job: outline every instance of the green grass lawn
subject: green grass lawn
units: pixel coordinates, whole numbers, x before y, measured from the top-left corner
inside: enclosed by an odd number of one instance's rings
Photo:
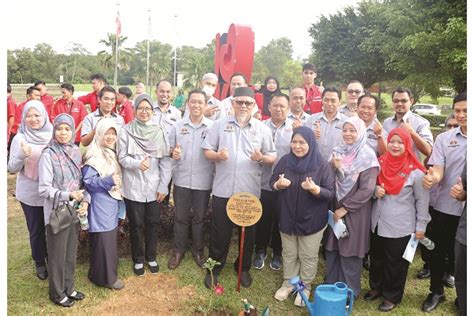
[[[131,259],[128,255],[119,259],[119,277],[123,279],[126,286],[124,290],[116,292],[93,285],[87,278],[88,262],[78,262],[76,273],[76,288],[86,294],[87,298],[70,309],[62,309],[51,303],[48,297],[48,283],[36,278],[31,257],[25,220],[19,204],[12,195],[14,191],[14,176],[8,175],[8,313],[12,315],[72,313],[89,315],[96,314],[113,314],[123,312],[143,314],[189,315],[196,311],[207,312],[211,292],[205,288],[203,282],[205,270],[198,268],[188,252],[179,267],[174,272],[167,268],[170,240],[160,241],[158,260],[161,268],[158,276],[147,275],[143,278],[133,276]],[[306,315],[306,309],[295,307],[292,298],[280,303],[273,299],[273,295],[282,282],[282,272],[273,272],[268,266],[271,255],[267,257],[266,267],[262,271],[252,270],[253,284],[249,289],[242,288],[240,293],[236,292],[236,274],[233,270],[232,263],[236,256],[237,244],[235,235],[226,267],[221,274],[220,280],[225,289],[222,296],[213,296],[213,309],[223,310],[232,315],[237,315],[242,307],[240,298],[246,298],[261,311],[268,304],[272,315]],[[392,315],[424,315],[420,306],[428,293],[429,280],[418,280],[415,276],[423,263],[418,255],[410,268],[402,304],[393,311]],[[355,303],[353,315],[384,315],[376,310],[379,302],[368,303],[360,299]],[[455,315],[454,303],[455,289],[446,289],[447,299],[432,315]],[[324,263],[321,258],[316,279],[313,286],[323,281]],[[362,282],[362,294],[368,290],[368,272],[364,270]],[[159,308],[160,306],[167,309],[157,312],[151,308]]]

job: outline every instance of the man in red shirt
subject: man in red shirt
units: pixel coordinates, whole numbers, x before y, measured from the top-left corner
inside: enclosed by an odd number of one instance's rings
[[[81,128],[84,117],[88,114],[87,110],[83,103],[73,97],[74,91],[74,86],[68,83],[64,83],[60,86],[61,90],[62,98],[57,101],[54,105],[52,111],[52,121],[57,116],[62,113],[66,113],[72,116],[74,120],[76,129],[75,142],[78,146],[80,142]]]
[[[8,135],[7,142],[9,142],[10,138],[10,133],[14,123],[15,113],[16,107],[16,103],[11,95],[11,93],[12,89],[10,84],[7,84],[7,131]]]
[[[40,90],[41,99],[40,99],[43,103],[49,116],[51,123],[52,121],[51,111],[54,103],[54,98],[47,93],[45,81],[39,80],[34,83],[34,86]]]
[[[320,92],[319,87],[314,84],[314,81],[317,76],[316,68],[314,64],[307,63],[303,65],[302,73],[304,84],[301,88],[304,88],[306,95],[306,104],[304,108],[304,111],[311,114],[322,112],[322,100]]]
[[[84,96],[79,97],[78,100],[82,102],[84,105],[89,104],[90,106],[90,112],[94,112],[97,108],[98,103],[98,94],[103,87],[107,84],[107,82],[103,74],[98,73],[91,76],[92,86],[92,87],[94,91]]]
[[[31,100],[41,100],[41,96],[40,91],[38,88],[34,86],[30,86],[26,91],[26,97],[27,99],[16,107],[14,123],[11,129],[11,138],[16,135],[16,134],[21,123],[23,110],[26,103]]]
[[[132,97],[132,92],[130,88],[126,87],[120,87],[118,91],[117,98],[117,103],[116,108],[113,110],[124,118],[125,124],[128,124],[134,117],[134,108],[130,100],[131,95]]]

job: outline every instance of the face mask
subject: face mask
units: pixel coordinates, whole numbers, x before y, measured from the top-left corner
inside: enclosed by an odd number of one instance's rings
[[[215,90],[215,88],[208,86],[204,86],[202,89],[208,97],[210,97],[214,94]]]

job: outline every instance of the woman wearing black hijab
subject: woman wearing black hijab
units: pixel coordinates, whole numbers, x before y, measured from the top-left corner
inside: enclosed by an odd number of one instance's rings
[[[309,287],[317,274],[318,255],[319,245],[323,236],[324,231],[327,225],[329,204],[334,197],[335,189],[334,175],[328,162],[323,159],[319,151],[318,146],[311,129],[304,126],[295,129],[291,141],[291,151],[280,159],[274,169],[270,183],[273,189],[280,192],[280,230],[282,242],[283,272],[284,281],[281,288],[275,294],[275,299],[280,300],[286,299],[293,289],[289,282],[290,277],[299,275],[301,280]],[[305,306],[298,293],[294,303],[299,306]],[[309,298],[309,288],[304,290]]]
[[[273,76],[267,76],[265,79],[264,84],[261,88],[259,92],[255,94],[256,102],[261,113],[262,121],[270,118],[269,104],[273,94],[277,93],[281,93],[280,86],[279,82],[277,78]]]

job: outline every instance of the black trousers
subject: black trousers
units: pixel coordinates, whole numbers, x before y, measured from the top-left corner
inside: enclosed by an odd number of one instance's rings
[[[455,255],[455,283],[457,298],[459,305],[460,311],[460,315],[463,316],[467,315],[467,246],[455,241],[455,249],[454,247]]]
[[[157,201],[143,202],[132,201],[124,198],[125,203],[129,220],[130,234],[132,257],[134,263],[142,263],[145,261],[155,261],[156,259],[157,236],[161,207]]]
[[[211,234],[209,252],[209,257],[221,263],[221,265],[215,267],[213,273],[218,274],[224,268],[229,250],[234,225],[227,215],[226,210],[226,206],[229,199],[213,196],[212,201],[211,230]],[[251,266],[252,253],[254,245],[254,229],[255,225],[245,228],[245,233],[243,257],[242,271],[249,271]],[[234,263],[234,267],[237,272],[238,269],[239,257],[237,257]],[[239,226],[239,248],[240,250],[241,229]]]
[[[439,295],[444,293],[444,286],[442,281],[445,271],[454,271],[454,248],[455,237],[460,216],[449,215],[438,211],[432,208],[431,212],[432,220],[431,218],[432,228],[432,239],[435,243],[435,247],[431,254],[431,276],[430,291]],[[447,260],[453,265],[446,268],[445,261],[446,253],[449,258],[453,258],[452,260]]]
[[[204,246],[203,243],[204,225],[204,221],[209,201],[211,190],[194,190],[177,186],[175,185],[173,190],[174,202],[174,210],[175,214],[174,221],[174,250],[180,253],[184,253],[187,249],[189,228],[190,224],[192,231],[192,253],[203,255]]]
[[[403,297],[409,265],[409,262],[402,258],[404,252],[411,237],[410,235],[399,238],[389,238],[378,236],[377,231],[371,235],[370,254],[371,261],[369,275],[369,283],[371,289],[381,292],[384,298],[394,303],[400,303]]]
[[[423,268],[428,269],[430,269],[430,265],[431,255],[432,251],[423,246],[419,246],[421,254],[421,257],[424,263]],[[444,263],[445,271],[443,272],[453,275],[454,273],[454,258],[447,253],[445,255],[445,259]],[[425,237],[432,239],[432,222],[430,221],[427,226],[426,229],[425,233]],[[429,212],[431,216],[433,208],[431,206]]]
[[[46,236],[45,231],[44,214],[43,207],[30,206],[21,202],[21,206],[25,215],[29,235],[32,254],[33,259],[37,266],[45,265],[45,260],[47,256]]]
[[[50,225],[46,225],[47,233],[47,243],[48,251],[50,255],[48,261],[48,271],[49,293],[50,299],[54,302],[59,302],[65,297],[72,294],[74,291],[75,284],[74,279],[77,254],[77,249],[79,230],[79,224],[74,224],[58,234],[54,235],[51,230]]]
[[[262,204],[262,216],[255,226],[256,227],[255,238],[255,252],[266,252],[266,251],[271,239],[271,247],[273,250],[273,254],[281,255],[282,249],[281,235],[279,229],[279,213],[278,192],[261,190],[261,196],[260,200]]]

